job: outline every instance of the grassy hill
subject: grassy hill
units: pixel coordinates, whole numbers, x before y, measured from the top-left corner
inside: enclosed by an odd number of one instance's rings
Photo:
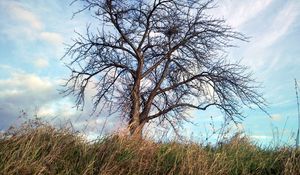
[[[80,134],[68,129],[55,129],[49,125],[36,122],[29,122],[18,128],[11,129],[2,135],[0,139],[0,175],[6,175],[17,174],[21,175],[42,174],[81,175],[112,174],[110,175],[123,174],[141,175],[146,174],[210,174],[215,175],[220,174],[291,174],[293,175],[300,174],[300,151],[296,151],[291,148],[284,147],[272,148],[262,148],[252,143],[245,137],[235,136],[225,142],[221,145],[213,146],[190,143],[180,143],[176,142],[162,143],[156,143],[149,140],[137,141],[124,136],[108,136],[100,139],[94,142],[89,142],[83,138]]]

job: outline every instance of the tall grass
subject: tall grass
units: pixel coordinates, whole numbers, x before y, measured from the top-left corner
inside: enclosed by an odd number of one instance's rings
[[[215,146],[192,143],[179,143],[175,141],[164,143],[159,143],[148,140],[134,140],[125,136],[119,136],[115,135],[104,137],[93,142],[89,142],[78,133],[69,128],[58,129],[40,122],[32,121],[26,123],[19,128],[13,128],[4,133],[0,140],[0,174],[7,175],[14,174],[24,175],[39,174],[84,175],[109,174],[113,175],[120,174],[130,174],[134,175],[153,174],[210,174],[214,175],[221,174],[300,174],[300,152],[288,147],[278,147],[262,148],[253,143],[247,138],[237,134],[230,139]]]

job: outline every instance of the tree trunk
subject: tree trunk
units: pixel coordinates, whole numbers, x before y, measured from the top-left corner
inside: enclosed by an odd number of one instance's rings
[[[134,83],[133,88],[131,94],[131,100],[132,104],[130,114],[129,128],[131,136],[137,139],[142,139],[142,130],[144,125],[141,118],[140,107],[140,100],[141,96],[140,91],[140,85],[142,77],[143,59],[142,55],[141,54],[139,50],[137,54],[138,66],[136,72],[136,77],[134,77]]]
[[[139,121],[134,121],[133,119],[133,121],[129,123],[129,128],[130,134],[132,138],[140,140],[143,139],[143,131],[144,123],[142,123]]]
[[[132,102],[132,108],[131,108],[129,126],[130,135],[137,138],[138,139],[142,139],[142,133],[143,125],[141,125],[140,105],[139,89],[139,82],[137,82],[134,87],[133,89],[131,98]]]

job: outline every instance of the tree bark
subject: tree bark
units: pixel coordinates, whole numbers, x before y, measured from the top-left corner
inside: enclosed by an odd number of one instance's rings
[[[142,140],[143,138],[143,128],[145,124],[144,122],[140,123],[142,122],[132,121],[133,122],[129,123],[130,136],[134,139]]]
[[[141,109],[141,100],[140,87],[142,76],[142,71],[144,63],[144,60],[143,55],[142,55],[140,50],[133,49],[136,51],[136,58],[138,63],[137,68],[135,72],[134,80],[134,84],[131,93],[131,101],[132,103],[130,117],[129,125],[130,135],[138,139],[142,139],[142,132],[144,124],[141,123],[143,123],[142,121],[140,109]]]
[[[138,129],[141,127],[139,127],[141,122],[140,115],[140,107],[139,100],[140,102],[139,95],[139,83],[136,82],[134,85],[132,92],[131,98],[132,104],[130,115],[129,128],[131,137],[132,136],[138,136],[141,140],[142,136],[141,131],[143,129]]]

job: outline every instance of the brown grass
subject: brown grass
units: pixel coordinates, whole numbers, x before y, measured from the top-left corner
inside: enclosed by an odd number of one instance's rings
[[[276,148],[262,148],[252,143],[245,137],[237,135],[217,146],[203,145],[192,143],[179,143],[175,141],[166,143],[158,143],[148,140],[133,140],[125,136],[108,136],[91,143],[84,139],[80,134],[75,132],[70,129],[56,129],[48,125],[37,122],[28,122],[19,128],[11,129],[5,133],[0,140],[0,174],[6,175],[15,174],[25,175],[38,174],[59,174],[64,175],[69,174],[76,175],[80,175],[84,174],[89,175],[103,174],[107,175],[126,174],[138,175],[149,174],[210,174],[215,175],[220,174],[291,174],[293,175],[300,174],[300,152],[288,147]]]

